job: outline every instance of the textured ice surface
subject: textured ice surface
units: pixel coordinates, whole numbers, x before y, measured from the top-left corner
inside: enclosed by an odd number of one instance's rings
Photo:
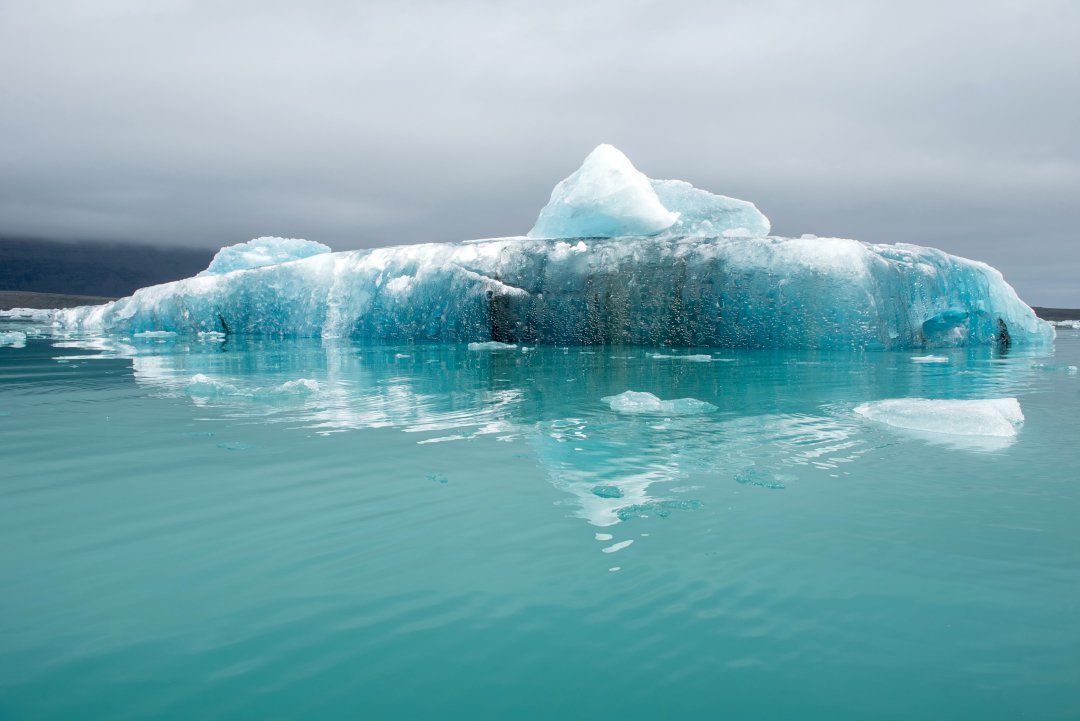
[[[199,275],[211,275],[278,264],[331,252],[329,247],[317,242],[300,239],[273,237],[261,237],[249,241],[222,248],[214,257],[206,270],[202,271]]]
[[[632,414],[685,415],[693,415],[711,412],[717,410],[716,406],[709,403],[692,398],[686,398],[670,400],[663,400],[648,392],[626,391],[618,395],[605,397],[600,400],[609,405],[616,412]]]
[[[906,349],[986,344],[1035,344],[1051,341],[1054,330],[1023,303],[996,269],[915,244],[875,245],[853,240],[807,236],[793,239],[766,236],[769,221],[748,203],[710,194],[680,181],[650,181],[612,146],[598,146],[580,169],[557,186],[530,235],[559,238],[509,238],[331,253],[321,244],[265,238],[221,250],[208,271],[198,277],[144,289],[111,304],[55,312],[60,326],[123,333],[160,332],[348,337],[396,342],[635,344],[657,347],[708,347]],[[249,269],[241,273],[218,272],[241,267]]]
[[[556,185],[547,204],[541,211],[536,223],[528,235],[535,238],[612,237],[656,234],[672,226],[679,216],[665,208],[648,178],[634,167],[622,152],[610,145],[602,144],[591,152],[577,171]]]
[[[1017,435],[1017,429],[1024,419],[1019,402],[1016,398],[1006,398],[979,400],[934,400],[919,398],[905,398],[879,401],[863,404],[855,408],[855,412],[871,420],[904,429],[929,433],[965,436],[1010,437]]]
[[[148,288],[110,304],[55,311],[63,326],[126,333],[149,331],[203,332],[364,338],[400,342],[413,341],[594,344],[622,343],[658,346],[905,349],[999,342],[1003,324],[1013,345],[1051,341],[1053,328],[1037,318],[993,267],[913,245],[874,245],[845,239],[707,238],[654,237],[567,242],[531,239],[507,239],[465,243],[417,245],[323,254],[299,261],[232,274],[201,276]]]
[[[750,202],[713,194],[680,180],[651,180],[652,185],[664,207],[679,213],[679,219],[666,231],[672,235],[711,237],[767,236],[772,228],[769,220]]]
[[[687,362],[691,362],[708,363],[713,361],[712,356],[705,354],[681,355],[676,355],[655,353],[650,355],[651,359],[664,360],[673,360]]]
[[[11,308],[13,309],[0,310],[0,318],[5,319],[39,321],[51,321],[54,311],[51,309],[21,308]]]

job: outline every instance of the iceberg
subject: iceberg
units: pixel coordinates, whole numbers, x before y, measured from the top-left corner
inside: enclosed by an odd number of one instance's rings
[[[202,271],[199,275],[212,275],[262,267],[303,259],[315,255],[331,252],[331,248],[321,243],[300,239],[263,236],[246,242],[224,247],[217,252],[206,270]]]
[[[841,238],[768,236],[769,222],[752,204],[708,193],[680,181],[650,181],[612,146],[599,146],[578,171],[557,186],[529,236],[332,252],[322,244],[259,243],[262,239],[224,249],[207,271],[195,277],[148,288],[106,305],[54,311],[53,321],[64,328],[128,334],[158,332],[339,337],[395,342],[535,344],[631,344],[658,347],[704,347],[856,349],[918,349],[975,345],[1039,345],[1053,340],[1055,330],[1023,303],[998,271],[985,264],[913,244],[882,245]]]

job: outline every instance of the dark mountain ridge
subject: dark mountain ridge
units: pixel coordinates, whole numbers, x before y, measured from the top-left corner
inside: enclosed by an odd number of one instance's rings
[[[22,237],[0,236],[0,290],[110,297],[128,296],[138,288],[192,276],[207,267],[216,250],[93,241],[58,241]]]

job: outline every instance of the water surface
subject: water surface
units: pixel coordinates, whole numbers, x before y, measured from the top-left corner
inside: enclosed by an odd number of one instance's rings
[[[0,330],[28,332],[25,348],[0,347],[0,718],[652,719],[677,717],[760,719],[1068,719],[1080,717],[1080,459],[1079,331],[1061,330],[1055,348],[1037,352],[947,351],[943,361],[914,361],[925,353],[838,353],[599,348],[469,349],[465,346],[372,346],[339,341],[56,336],[31,324],[7,322]],[[1014,439],[919,434],[871,422],[853,411],[862,402],[904,397],[1019,400],[1025,420]],[[679,415],[619,413],[601,399],[630,390],[703,401],[716,409]]]

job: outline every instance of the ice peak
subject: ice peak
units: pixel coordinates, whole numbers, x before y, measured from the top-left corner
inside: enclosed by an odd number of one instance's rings
[[[752,203],[710,193],[678,180],[652,180],[636,169],[626,155],[612,145],[600,144],[587,156],[579,169],[556,185],[547,204],[541,211],[536,223],[527,235],[534,238],[569,238],[635,236],[650,236],[666,231],[673,235],[711,237],[728,236],[766,236],[770,231],[770,222]]]
[[[635,168],[625,154],[610,144],[600,144],[587,156],[579,169],[555,186],[548,204],[542,209],[535,225],[528,233],[529,237],[564,238],[587,237],[645,236],[657,234],[670,227],[678,220],[679,214],[664,207],[647,177]]]

